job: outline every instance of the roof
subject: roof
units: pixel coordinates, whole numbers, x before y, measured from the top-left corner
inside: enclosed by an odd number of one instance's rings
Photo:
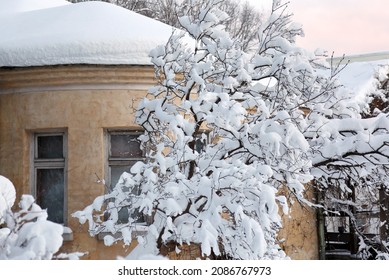
[[[341,64],[357,62],[368,62],[384,60],[389,60],[389,51],[384,51],[386,52],[377,52],[360,54],[352,55],[347,55],[340,57],[334,57],[333,59],[333,63],[341,63]],[[330,61],[330,59],[327,60]]]
[[[152,65],[148,53],[158,45],[165,44],[171,35],[173,27],[109,3],[95,1],[73,4],[63,0],[0,0],[0,67],[35,66],[70,64],[111,64]]]
[[[356,101],[362,104],[366,103],[366,98],[371,94],[376,91],[379,86],[377,81],[387,79],[387,75],[389,74],[389,58],[380,60],[371,59],[373,60],[356,61],[350,60],[349,64],[340,72],[338,77],[341,83],[345,89],[353,93]]]

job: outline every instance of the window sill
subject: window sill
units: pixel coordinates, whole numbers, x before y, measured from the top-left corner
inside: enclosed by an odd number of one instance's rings
[[[72,230],[68,227],[64,227],[64,231],[62,235],[64,243],[65,242],[73,241],[74,240],[73,235],[73,234]]]
[[[97,235],[97,239],[101,241],[103,241],[105,236],[111,236],[116,239],[117,239],[121,238],[122,234],[119,232],[118,232],[114,234],[106,232],[102,232]],[[132,239],[134,239],[135,240],[137,236],[144,236],[147,234],[148,230],[147,226],[143,226],[141,227],[143,228],[132,231]]]

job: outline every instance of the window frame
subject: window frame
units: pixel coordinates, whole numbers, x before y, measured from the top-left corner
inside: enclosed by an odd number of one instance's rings
[[[106,144],[105,148],[106,154],[105,166],[106,182],[107,191],[113,188],[112,180],[111,175],[112,173],[111,166],[128,166],[132,163],[136,163],[136,162],[145,160],[145,153],[146,152],[142,151],[143,154],[142,157],[111,157],[111,149],[112,145],[111,138],[112,135],[128,135],[141,136],[144,132],[139,129],[105,129],[106,138]]]
[[[31,143],[30,159],[31,169],[30,167],[31,187],[31,194],[35,197],[36,202],[40,207],[39,200],[37,196],[38,192],[37,184],[38,170],[41,169],[63,169],[64,174],[63,189],[63,223],[64,227],[68,225],[68,192],[67,165],[68,151],[67,142],[68,142],[67,131],[64,129],[54,130],[32,131],[30,139]],[[44,137],[47,136],[62,136],[62,146],[63,158],[38,158],[38,137]]]
[[[120,129],[105,129],[105,179],[106,177],[105,184],[105,194],[112,190],[116,186],[112,182],[112,177],[111,179],[112,171],[111,166],[121,166],[125,167],[130,165],[132,162],[132,165],[139,161],[146,161],[146,151],[142,149],[142,157],[121,157],[123,158],[115,157],[111,157],[111,148],[112,144],[111,137],[113,135],[129,135],[136,136],[136,138],[140,137],[144,132],[141,128],[122,128]],[[144,215],[145,222],[135,223],[135,225],[141,226],[141,228],[150,224],[150,218]],[[143,230],[137,230],[138,232],[143,233]]]

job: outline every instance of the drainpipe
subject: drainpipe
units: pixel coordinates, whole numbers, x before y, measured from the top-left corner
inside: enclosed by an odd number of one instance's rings
[[[386,253],[387,249],[385,245],[384,245],[388,240],[389,232],[388,228],[389,212],[389,198],[383,185],[379,189],[379,197],[380,215],[379,213],[380,219],[380,224],[379,231],[381,243],[381,250]]]
[[[326,249],[325,236],[325,228],[324,209],[322,208],[318,208],[317,211],[317,230],[318,234],[319,250],[319,260],[325,260],[326,258],[326,252],[325,247]],[[317,200],[319,205],[320,205],[323,199],[323,192],[319,190],[317,192]]]

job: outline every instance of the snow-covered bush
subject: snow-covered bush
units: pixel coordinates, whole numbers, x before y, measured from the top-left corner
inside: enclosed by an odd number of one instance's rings
[[[278,1],[273,1],[272,11],[267,21],[258,31],[259,44],[254,54],[244,53],[238,40],[232,40],[221,23],[228,16],[218,8],[219,1],[208,1],[206,6],[197,5],[199,1],[193,0],[185,15],[179,19],[183,30],[174,32],[166,45],[155,48],[150,54],[159,83],[140,104],[136,114],[137,122],[146,132],[141,137],[147,161],[137,163],[131,170],[132,174],[124,173],[111,193],[99,197],[90,205],[74,214],[82,223],[88,222],[91,235],[107,231],[116,235],[106,238],[107,245],[121,239],[128,245],[139,227],[135,213],[140,212],[152,218],[146,237],[137,236],[141,246],[149,246],[145,251],[156,253],[162,246],[199,243],[203,256],[236,259],[275,259],[287,257],[278,244],[277,233],[282,224],[279,214],[279,205],[287,212],[290,199],[313,205],[304,198],[305,184],[311,184],[322,190],[347,187],[347,178],[355,179],[374,171],[377,164],[387,164],[388,153],[386,137],[389,125],[386,114],[362,121],[358,104],[354,102],[352,93],[341,89],[336,77],[341,70],[339,66],[331,67],[320,58],[296,46],[295,38],[303,33],[300,25],[291,22],[291,15],[287,13],[287,6]],[[129,211],[129,221],[119,220],[119,211]],[[280,195],[280,190],[286,188],[291,195],[287,198]]]
[[[23,195],[18,205],[20,209],[14,213],[11,208],[13,207],[16,198],[15,189],[11,181],[0,175],[0,260],[9,259],[29,259],[33,260],[48,259],[52,259],[54,254],[58,251],[62,244],[63,240],[62,236],[63,230],[63,226],[47,220],[47,212],[34,203],[34,198],[30,195]]]

